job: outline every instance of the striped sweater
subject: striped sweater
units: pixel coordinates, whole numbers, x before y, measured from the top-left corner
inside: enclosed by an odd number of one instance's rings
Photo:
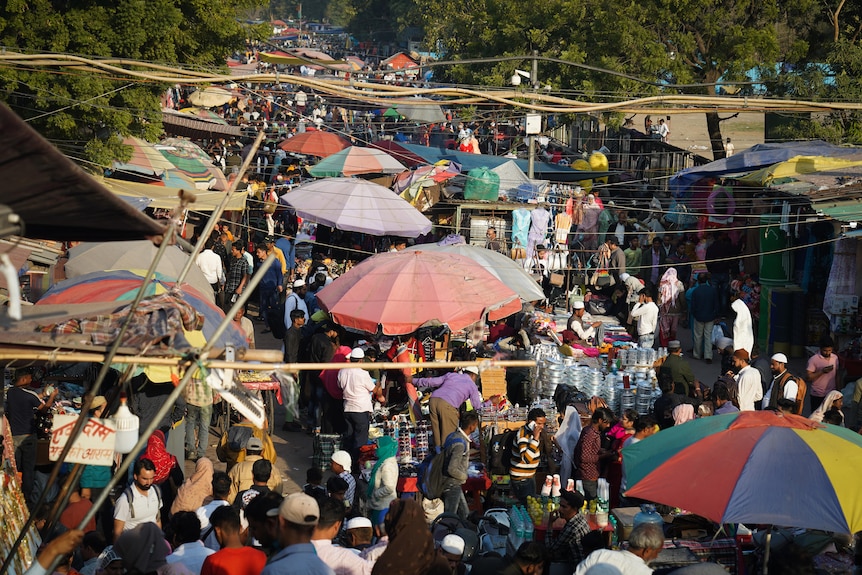
[[[540,444],[539,440],[533,438],[532,432],[525,426],[518,430],[516,439],[512,449],[512,456],[510,460],[510,475],[512,480],[520,480],[533,478],[540,463]]]

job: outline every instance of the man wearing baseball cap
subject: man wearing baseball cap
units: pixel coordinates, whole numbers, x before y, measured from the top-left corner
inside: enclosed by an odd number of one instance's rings
[[[479,369],[475,366],[469,366],[458,372],[451,372],[439,377],[417,378],[408,377],[408,383],[412,383],[418,388],[429,388],[433,389],[429,403],[430,418],[435,444],[438,448],[442,448],[445,440],[449,435],[458,429],[459,419],[459,410],[462,404],[469,400],[472,409],[479,409],[484,405],[499,404],[499,396],[494,396],[487,402],[483,402],[476,383],[479,378]]]
[[[339,370],[337,378],[339,387],[342,391],[343,397],[344,416],[347,424],[346,441],[346,446],[353,459],[359,461],[359,449],[368,443],[368,438],[371,414],[373,410],[372,396],[379,397],[381,393],[381,387],[371,377],[368,371],[359,367],[348,367]],[[365,355],[363,348],[357,347],[350,351],[348,359],[351,365],[364,361]]]
[[[319,558],[311,541],[314,529],[318,522],[320,515],[319,505],[315,499],[303,493],[295,493],[285,498],[278,509],[272,509],[266,514],[279,517],[279,541],[283,548],[272,557],[262,572],[262,575],[334,575],[334,571]]]
[[[776,353],[771,358],[771,369],[773,376],[772,380],[767,390],[764,395],[762,405],[766,408],[777,408],[779,399],[787,399],[792,401],[796,404],[794,412],[799,415],[801,414],[805,392],[807,388],[804,383],[800,386],[799,380],[792,375],[787,369],[788,359],[784,353]]]

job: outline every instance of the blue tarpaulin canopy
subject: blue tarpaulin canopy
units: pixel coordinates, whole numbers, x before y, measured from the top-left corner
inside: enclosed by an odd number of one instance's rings
[[[513,160],[504,156],[499,156],[484,154],[476,154],[436,147],[430,147],[413,144],[400,143],[398,144],[410,152],[422,158],[430,164],[433,164],[440,160],[450,160],[461,164],[463,172],[482,167],[493,169],[509,161],[514,161],[525,174],[528,170],[528,161],[520,159]],[[612,175],[612,172],[594,172],[576,171],[570,167],[536,161],[534,169],[535,178],[557,182],[573,182]]]
[[[838,146],[819,140],[813,141],[757,144],[728,158],[719,160],[703,165],[685,169],[672,176],[669,183],[671,190],[677,193],[684,192],[699,180],[708,177],[720,177],[732,174],[745,174],[799,156],[819,156],[840,157],[859,153],[859,148]]]

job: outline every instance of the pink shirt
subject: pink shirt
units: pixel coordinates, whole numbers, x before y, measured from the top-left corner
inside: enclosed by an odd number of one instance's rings
[[[836,381],[838,369],[838,356],[833,352],[828,359],[824,358],[819,352],[809,359],[806,370],[813,372],[830,365],[834,367],[831,372],[821,374],[813,380],[810,386],[810,393],[815,396],[820,397],[824,397],[831,391],[836,389]]]

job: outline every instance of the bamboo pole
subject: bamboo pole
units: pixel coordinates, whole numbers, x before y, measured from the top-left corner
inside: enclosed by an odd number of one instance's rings
[[[537,363],[532,360],[476,360],[474,361],[445,361],[400,363],[394,362],[359,362],[350,365],[369,370],[392,369],[437,369],[460,368],[475,366],[480,368],[509,367],[534,367]],[[15,360],[42,361],[53,363],[72,363],[83,362],[98,363],[104,360],[105,354],[90,352],[75,352],[37,351],[26,349],[2,348],[0,352],[0,362]],[[260,371],[318,371],[330,369],[337,370],[344,368],[345,363],[303,363],[224,361],[207,359],[204,364],[211,369],[226,369]],[[194,363],[185,358],[138,356],[115,356],[111,361],[116,364],[131,364],[188,367],[195,367]]]

